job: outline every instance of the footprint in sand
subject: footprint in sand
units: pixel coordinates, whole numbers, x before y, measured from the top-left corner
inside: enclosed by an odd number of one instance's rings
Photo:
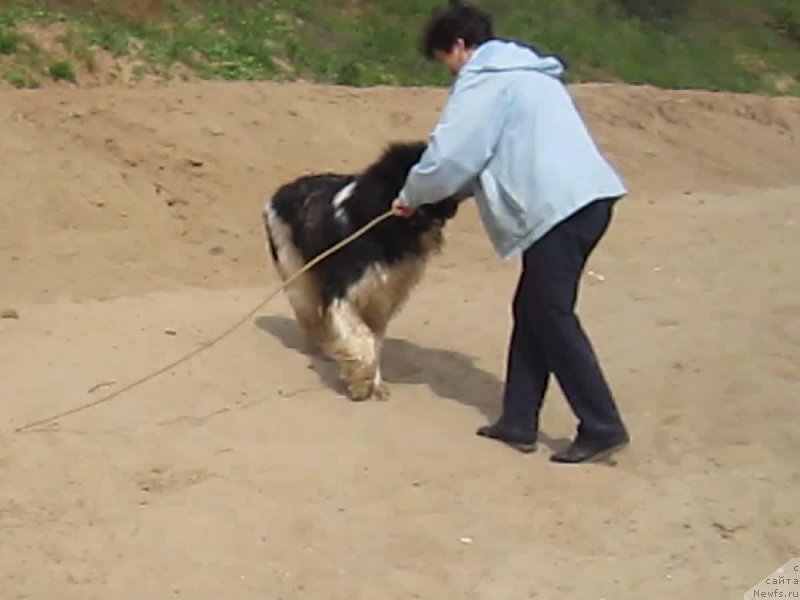
[[[393,111],[389,116],[389,120],[392,126],[397,127],[403,127],[409,125],[412,119],[411,115],[405,112],[397,111]]]
[[[176,470],[169,467],[155,467],[142,474],[136,480],[136,484],[139,490],[149,494],[158,494],[162,495],[177,492],[190,487],[208,479],[212,474],[202,469]]]

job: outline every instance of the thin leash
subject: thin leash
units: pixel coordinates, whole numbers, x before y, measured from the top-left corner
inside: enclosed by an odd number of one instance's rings
[[[389,209],[350,235],[321,253],[306,264],[269,294],[244,316],[222,333],[189,353],[161,368],[148,374],[116,391],[93,401],[73,408],[52,416],[26,424],[14,430],[18,433],[23,432],[106,403],[176,367],[218,343],[249,320],[265,305],[295,280],[323,260],[343,247],[349,244],[383,221],[392,216],[393,210]]]

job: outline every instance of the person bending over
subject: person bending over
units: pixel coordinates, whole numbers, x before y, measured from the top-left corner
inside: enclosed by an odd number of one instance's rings
[[[578,463],[598,458],[629,443],[629,435],[592,346],[575,312],[578,286],[586,261],[608,229],[616,202],[628,193],[624,183],[599,150],[561,78],[566,66],[558,57],[543,55],[523,43],[494,37],[491,16],[474,6],[451,1],[449,8],[435,11],[423,31],[421,46],[426,58],[440,61],[454,78],[447,103],[429,139],[429,146],[412,170],[392,207],[396,216],[410,217],[418,206],[456,194],[474,196],[483,224],[497,254],[504,260],[521,257],[521,272],[512,303],[513,325],[509,344],[501,416],[496,422],[479,428],[476,434],[506,443],[526,453],[535,450],[542,402],[552,374],[556,378],[579,423],[572,444],[550,456],[553,462]]]

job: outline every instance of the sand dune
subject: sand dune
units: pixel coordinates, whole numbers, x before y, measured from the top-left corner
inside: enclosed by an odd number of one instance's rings
[[[281,182],[312,169],[358,170],[390,140],[426,137],[444,98],[444,90],[350,89],[294,84],[190,83],[181,85],[1,92],[0,108],[0,308],[20,317],[0,319],[0,587],[2,599],[320,598],[335,599],[735,598],[800,551],[798,399],[800,395],[800,236],[800,100],[602,85],[576,86],[575,96],[602,146],[631,186],[607,239],[592,259],[582,292],[581,308],[632,432],[633,445],[612,464],[573,468],[549,464],[547,454],[573,434],[574,423],[556,384],[548,393],[541,452],[526,457],[474,435],[474,429],[497,414],[509,325],[509,300],[519,265],[496,260],[471,205],[453,223],[448,246],[391,330],[383,365],[394,395],[389,403],[350,404],[342,395],[330,366],[304,355],[285,299],[281,296],[230,337],[184,366],[106,404],[62,420],[53,432],[14,433],[14,428],[101,396],[195,348],[244,314],[278,283],[263,248],[260,205]]]

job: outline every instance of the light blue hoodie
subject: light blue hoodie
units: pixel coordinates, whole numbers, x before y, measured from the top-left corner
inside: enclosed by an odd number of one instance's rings
[[[516,257],[563,219],[599,197],[622,197],[627,191],[623,182],[598,149],[560,76],[565,68],[557,58],[539,55],[527,47],[506,40],[491,40],[479,46],[457,76],[439,122],[431,134],[428,147],[418,163],[411,171],[398,197],[411,207],[438,201],[452,194],[474,195],[485,228],[498,255],[506,260]]]

